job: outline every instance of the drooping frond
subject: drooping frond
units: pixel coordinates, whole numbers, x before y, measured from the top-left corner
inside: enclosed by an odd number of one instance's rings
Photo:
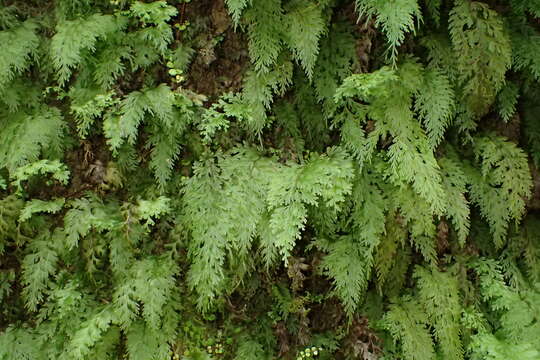
[[[96,42],[100,39],[104,39],[108,35],[121,29],[121,24],[111,15],[103,15],[95,14],[85,19],[80,19],[64,22],[59,24],[56,29],[56,33],[51,40],[51,54],[54,65],[58,73],[58,80],[60,84],[65,84],[69,79],[72,73],[81,62],[83,58],[83,51],[95,51]]]
[[[44,201],[35,199],[25,204],[25,206],[22,210],[19,219],[20,223],[30,219],[33,214],[41,212],[51,213],[55,213],[59,211],[63,208],[65,202],[65,198],[58,198],[52,201]]]
[[[380,0],[356,0],[356,7],[360,17],[375,18],[375,23],[377,27],[381,28],[386,36],[388,43],[388,59],[394,64],[397,62],[398,48],[404,42],[407,32],[415,32],[415,21],[421,21],[422,17],[417,0],[394,0],[390,1]]]
[[[450,124],[454,111],[454,93],[448,78],[437,69],[427,69],[424,75],[424,80],[415,102],[415,108],[425,127],[431,144],[434,148],[440,143],[443,138],[445,131]]]
[[[395,342],[399,342],[405,357],[412,360],[428,360],[435,359],[435,351],[431,335],[427,327],[428,317],[418,303],[411,299],[406,297],[391,304],[389,310],[384,316],[382,320],[382,326],[389,331]]]
[[[453,153],[449,156],[439,159],[439,164],[441,165],[443,184],[447,197],[448,208],[447,213],[457,233],[458,240],[461,246],[463,246],[469,233],[470,225],[470,211],[469,202],[466,196],[467,190],[467,186],[469,182],[459,161]]]
[[[0,131],[0,167],[5,167],[11,172],[15,171],[19,166],[26,165],[39,159],[40,155],[44,154],[59,155],[63,149],[66,125],[60,112],[57,108],[51,107],[39,107],[29,114],[22,112],[11,115],[3,119]]]
[[[3,50],[0,56],[0,94],[4,93],[9,83],[15,76],[23,73],[31,64],[31,57],[36,55],[36,51],[40,40],[36,34],[37,25],[30,21],[23,23],[18,27],[12,29],[0,31],[0,42]]]
[[[23,294],[27,308],[33,312],[37,309],[38,304],[42,302],[50,280],[49,277],[54,274],[58,258],[58,254],[54,247],[54,243],[51,240],[51,233],[45,232],[32,241],[29,247],[30,252],[24,258],[22,265],[23,269],[22,276],[22,282],[24,286]]]
[[[498,14],[486,4],[481,2],[465,0],[459,0],[450,13],[449,24],[449,30],[453,48],[455,52],[461,54],[456,59],[459,81],[462,88],[462,101],[475,114],[484,115],[487,109],[494,99],[496,94],[504,85],[505,74],[511,64],[511,46],[509,37],[502,20]]]
[[[427,314],[435,330],[434,333],[440,347],[440,352],[445,359],[463,359],[464,352],[460,337],[460,320],[462,309],[461,310],[458,281],[455,276],[448,272],[440,272],[419,267],[415,269],[414,277],[418,279],[419,295],[421,303],[425,308]]]
[[[285,25],[287,28],[287,38],[288,45],[292,50],[293,56],[302,66],[308,77],[311,79],[313,75],[313,69],[317,60],[317,56],[319,52],[319,40],[325,31],[325,23],[323,18],[322,9],[309,1],[303,0],[295,0],[287,4],[284,20]]]
[[[525,210],[525,201],[531,194],[532,181],[525,153],[514,144],[503,138],[489,135],[475,139],[475,154],[480,164],[480,173],[471,172],[471,195],[474,202],[479,205],[482,214],[489,223],[495,244],[499,247],[503,245],[505,234],[511,220],[519,223]]]
[[[248,25],[249,49],[250,57],[255,66],[255,70],[259,73],[264,73],[268,71],[273,63],[277,60],[279,54],[283,46],[280,34],[283,32],[282,18],[283,10],[281,4],[281,0],[270,0],[266,1],[254,1],[252,7],[246,10],[244,17]]]

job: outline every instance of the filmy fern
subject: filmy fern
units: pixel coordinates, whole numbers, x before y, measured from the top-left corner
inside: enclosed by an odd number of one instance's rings
[[[415,21],[421,21],[422,17],[417,0],[394,0],[390,1],[370,0],[356,0],[356,6],[360,17],[375,18],[375,25],[381,28],[387,38],[389,44],[388,49],[388,58],[394,65],[396,61],[398,53],[398,47],[404,42],[406,33],[415,31]]]
[[[539,99],[540,1],[517,0],[502,2],[421,0],[232,0],[216,1],[114,0],[0,1],[0,332],[0,360],[167,359],[377,359],[430,360],[537,359],[540,355],[540,217],[539,175],[540,155]]]

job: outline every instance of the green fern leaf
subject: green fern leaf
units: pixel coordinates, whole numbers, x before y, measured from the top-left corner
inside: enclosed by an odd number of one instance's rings
[[[540,36],[535,29],[526,25],[518,26],[511,32],[513,64],[513,68],[516,70],[524,70],[529,72],[536,80],[540,79],[540,62],[537,56],[535,56],[540,50]]]
[[[283,10],[281,7],[281,0],[269,0],[267,1],[256,1],[250,9],[246,10],[244,17],[248,25],[249,49],[250,57],[255,66],[255,70],[259,73],[266,73],[276,61],[283,45],[282,44],[281,35],[283,31],[282,20]]]
[[[427,316],[423,311],[418,303],[408,297],[405,297],[396,301],[391,304],[389,310],[383,317],[381,324],[385,329],[389,331],[395,343],[400,343],[403,354],[406,359],[415,360],[431,360],[436,358],[432,338],[427,326],[428,320]]]
[[[52,178],[64,185],[68,183],[70,173],[66,166],[57,160],[52,161],[48,160],[41,160],[18,168],[11,176],[14,179],[12,183],[16,186],[19,191],[22,191],[22,182],[27,180],[36,175],[44,175],[48,173],[52,173]]]
[[[518,101],[519,95],[519,89],[515,83],[510,82],[505,85],[499,93],[497,97],[497,108],[499,114],[504,122],[508,122],[512,118],[516,112],[516,105]]]
[[[435,330],[434,332],[439,344],[442,356],[446,359],[463,359],[464,353],[460,338],[461,333],[459,321],[461,316],[461,300],[459,294],[459,288],[457,279],[453,274],[441,272],[434,270],[428,270],[422,267],[417,267],[414,272],[414,276],[418,281],[420,303],[424,306],[427,313]]]
[[[17,221],[16,221],[20,214],[20,212],[24,205],[23,201],[14,195],[10,195],[0,200],[0,256],[4,253],[5,246],[9,240],[15,240],[19,234],[18,230]]]
[[[62,22],[57,25],[56,32],[51,41],[51,53],[54,65],[58,73],[58,80],[61,85],[65,84],[69,79],[73,70],[83,61],[83,51],[87,50],[91,52],[95,51],[96,42],[100,39],[105,39],[108,35],[120,30],[123,26],[113,16],[109,15],[94,14],[88,18]]]
[[[14,172],[18,167],[37,161],[41,153],[53,155],[51,156],[55,157],[62,153],[64,145],[64,138],[66,127],[60,112],[57,108],[44,106],[37,108],[32,114],[18,113],[8,117],[6,122],[0,130],[0,167],[6,166],[10,172]]]
[[[324,101],[325,110],[329,113],[335,106],[333,99],[336,90],[346,77],[351,75],[353,66],[357,61],[357,56],[351,27],[346,23],[336,23],[328,29],[328,34],[320,40],[320,50],[314,70],[313,82],[318,102]]]
[[[449,26],[450,34],[454,51],[460,54],[456,59],[460,83],[463,88],[463,100],[466,105],[473,113],[480,115],[485,113],[504,83],[505,74],[511,63],[511,46],[509,37],[504,27],[501,17],[485,3],[475,1],[459,0],[450,13]]]
[[[172,123],[173,115],[174,96],[168,86],[162,84],[155,88],[132,92],[122,101],[121,108],[121,116],[116,116],[110,113],[106,118],[104,124],[104,132],[107,137],[107,141],[113,152],[117,151],[126,138],[131,146],[136,140],[139,126],[147,114],[154,117],[164,126],[170,127]]]
[[[292,50],[294,58],[299,61],[309,79],[313,77],[313,69],[317,60],[317,56],[319,52],[319,47],[318,45],[320,37],[325,33],[326,28],[320,8],[311,2],[304,0],[294,0],[287,5],[287,12],[284,18],[284,22],[287,29],[287,39],[288,45]]]
[[[24,257],[22,265],[22,283],[24,287],[22,292],[27,308],[32,311],[37,310],[38,304],[42,302],[49,283],[49,277],[55,273],[58,256],[53,246],[49,232],[45,232],[30,243],[29,247],[30,253]]]
[[[381,28],[386,36],[389,43],[388,52],[388,57],[392,64],[396,64],[398,52],[397,48],[403,43],[407,32],[414,32],[415,28],[415,19],[420,22],[422,19],[420,9],[416,0],[393,0],[389,1],[381,0],[356,0],[356,7],[360,17],[366,16],[369,19],[375,17],[375,25]]]
[[[126,345],[130,360],[157,360],[171,357],[171,351],[169,345],[161,332],[151,328],[141,321],[137,321],[129,328],[126,334]]]
[[[27,202],[25,206],[22,210],[19,218],[19,222],[23,222],[28,220],[36,213],[43,212],[52,213],[56,213],[62,209],[65,203],[65,198],[58,198],[52,201],[44,201],[37,199],[32,199],[31,201]]]
[[[437,264],[437,255],[435,247],[435,243],[436,227],[434,223],[434,216],[430,209],[429,203],[421,198],[416,197],[410,186],[404,186],[394,190],[392,194],[396,206],[403,217],[405,223],[408,227],[412,244],[423,256],[425,260],[433,264]]]
[[[427,69],[424,75],[424,81],[416,97],[415,108],[426,129],[430,143],[433,148],[437,147],[443,138],[445,130],[447,129],[454,113],[454,93],[448,78],[437,69]]]
[[[441,12],[442,0],[425,0],[425,4],[429,14],[433,20],[437,28],[438,27],[439,27],[441,19]]]
[[[334,292],[342,302],[346,311],[349,316],[353,314],[360,302],[362,295],[366,288],[369,277],[369,264],[367,264],[364,254],[365,249],[362,245],[349,236],[346,236],[334,242],[324,244],[319,241],[319,246],[328,252],[321,265],[325,271],[326,275],[332,279],[334,287]]]
[[[262,346],[259,342],[253,340],[249,338],[243,338],[238,346],[236,354],[234,360],[258,360],[265,359],[266,355]]]
[[[72,88],[69,94],[71,101],[71,112],[74,116],[77,123],[77,131],[80,137],[84,140],[88,135],[89,131],[96,119],[101,118],[105,110],[116,102],[113,98],[114,94],[113,92],[103,93],[98,90],[77,88]]]
[[[0,93],[4,92],[10,81],[12,81],[16,75],[22,74],[30,65],[31,56],[36,56],[36,49],[38,48],[39,40],[38,36],[36,35],[37,25],[30,21],[26,21],[18,27],[8,30],[0,31],[0,40],[3,50],[0,56]]]
[[[454,156],[449,156],[438,160],[442,171],[443,186],[447,195],[447,200],[448,206],[446,211],[452,222],[457,233],[459,244],[463,246],[469,233],[470,225],[470,212],[469,203],[465,195],[467,191],[468,180],[458,159]]]
[[[225,0],[225,2],[227,6],[235,27],[238,26],[242,12],[244,11],[244,9],[251,5],[252,0]]]
[[[114,318],[113,312],[109,306],[97,311],[87,320],[81,323],[81,327],[74,334],[68,346],[69,352],[69,357],[75,359],[84,359],[93,352],[95,346],[109,328]]]
[[[175,162],[178,158],[181,149],[180,138],[184,128],[179,124],[174,128],[169,130],[165,127],[154,124],[151,128],[151,134],[146,145],[151,147],[151,157],[149,165],[153,171],[158,183],[159,189],[164,189],[167,182],[171,177]]]
[[[527,159],[525,153],[513,144],[500,137],[490,136],[475,138],[475,154],[481,165],[481,178],[472,172],[470,178],[473,179],[471,190],[472,200],[479,205],[483,216],[487,219],[497,247],[502,246],[508,225],[511,220],[519,222],[525,210],[525,199],[529,198],[531,194],[532,181]]]

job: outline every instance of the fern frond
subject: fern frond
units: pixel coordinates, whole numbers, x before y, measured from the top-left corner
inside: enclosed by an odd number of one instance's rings
[[[17,220],[20,215],[20,212],[24,205],[23,201],[14,195],[10,195],[0,200],[0,255],[2,255],[4,251],[6,243],[10,239],[15,239],[18,234]]]
[[[471,352],[476,358],[494,360],[536,360],[540,355],[540,351],[536,350],[532,344],[518,344],[518,345],[507,342],[498,338],[493,334],[485,334],[476,335],[471,343],[469,347]]]
[[[30,360],[36,359],[45,360],[40,352],[39,339],[31,330],[22,328],[8,327],[0,336],[0,359],[4,360],[13,360],[17,359]]]
[[[540,5],[537,0],[530,0],[532,1],[524,0],[511,0],[510,3],[513,9],[517,12],[521,12],[523,14],[519,14],[521,15],[530,14],[537,18],[540,17]]]
[[[438,27],[440,26],[441,18],[441,12],[442,0],[424,0],[426,8],[427,8],[429,14],[433,20],[437,28]]]
[[[136,296],[143,305],[142,315],[149,327],[156,330],[160,328],[164,307],[171,295],[175,284],[174,276],[178,273],[178,266],[165,257],[160,259],[152,259],[145,262],[139,262],[132,270],[136,278],[135,282]]]
[[[242,339],[239,345],[234,359],[237,360],[258,360],[266,358],[266,355],[262,346],[260,343],[248,337]]]
[[[287,42],[293,53],[293,57],[301,64],[308,78],[312,79],[313,73],[313,69],[316,63],[319,50],[319,39],[326,31],[326,27],[320,7],[306,0],[295,0],[287,4],[286,13],[283,20],[287,30]]]
[[[242,13],[247,7],[251,5],[252,1],[253,0],[225,0],[229,13],[233,21],[234,27],[238,26]]]
[[[36,35],[37,25],[30,21],[26,21],[16,28],[0,31],[0,42],[3,50],[0,56],[0,93],[4,93],[6,88],[16,75],[22,74],[30,65],[31,57],[36,56],[36,52],[39,42],[38,36]]]
[[[163,313],[164,307],[171,294],[175,283],[174,276],[178,273],[178,268],[169,259],[163,258],[150,258],[145,260],[137,261],[127,270],[126,278],[122,279],[122,284],[115,289],[114,300],[115,312],[119,315],[118,320],[123,328],[130,328],[138,316],[140,303],[142,308],[141,312],[147,326],[155,330],[159,329],[163,320]]]
[[[163,333],[155,329],[150,328],[143,321],[137,321],[131,325],[126,334],[126,343],[127,351],[131,360],[154,360],[170,358],[171,356],[171,350],[166,338]]]
[[[14,172],[18,167],[37,161],[40,155],[48,153],[55,157],[61,154],[64,144],[64,137],[66,128],[66,124],[63,119],[60,112],[57,108],[44,106],[37,108],[32,114],[20,113],[9,116],[0,131],[0,167],[6,166],[10,172]]]
[[[17,6],[16,6],[12,4],[7,6],[5,4],[0,10],[0,29],[2,30],[6,30],[15,27],[19,22],[17,14]]]
[[[481,178],[473,176],[474,181],[471,190],[472,200],[479,205],[483,216],[488,220],[494,238],[494,242],[498,247],[502,246],[508,225],[511,220],[519,222],[525,210],[525,201],[531,194],[532,181],[527,159],[525,153],[512,143],[501,137],[489,136],[475,138],[474,152],[481,165]]]
[[[452,155],[439,159],[442,172],[443,186],[447,195],[447,200],[448,206],[446,211],[451,220],[454,227],[457,233],[459,244],[463,246],[469,233],[470,225],[470,212],[469,203],[465,195],[467,192],[468,180],[458,159]]]
[[[77,88],[72,88],[68,96],[72,99],[71,106],[71,112],[74,116],[77,123],[77,131],[80,137],[84,140],[88,135],[89,131],[96,119],[101,118],[105,109],[115,104],[117,100],[113,99],[114,94],[113,92],[103,93],[97,90]]]
[[[87,358],[88,355],[92,354],[94,347],[104,335],[104,334],[109,328],[114,318],[113,312],[110,306],[106,306],[92,314],[89,319],[81,323],[81,327],[75,331],[67,347],[69,350],[69,357],[75,359],[81,360]]]
[[[442,354],[445,359],[455,359],[459,360],[463,359],[464,352],[460,337],[461,333],[459,323],[462,310],[458,282],[455,276],[448,272],[441,272],[434,270],[428,270],[422,267],[415,268],[414,276],[418,282],[419,294],[420,302],[425,309],[435,330],[434,332]]]
[[[250,8],[245,11],[244,17],[248,25],[249,51],[250,57],[255,66],[256,73],[266,73],[276,61],[283,46],[281,36],[283,29],[282,21],[283,11],[281,4],[281,0],[270,0],[266,1],[256,1]]]
[[[169,45],[173,40],[173,35],[171,27],[167,23],[163,22],[154,26],[150,26],[139,30],[135,33],[132,34],[134,39],[133,42],[137,44],[136,49],[141,52],[133,57],[134,68],[143,67],[147,67],[159,60],[159,55],[163,56],[167,53]]]
[[[511,43],[500,16],[486,4],[481,2],[465,0],[459,0],[450,13],[449,24],[449,29],[453,47],[455,52],[461,54],[456,59],[457,68],[459,75],[459,80],[463,89],[463,101],[470,110],[479,115],[484,115],[498,92],[504,84],[506,72],[511,64]]]
[[[247,149],[239,150],[234,156],[221,158],[218,165],[209,160],[204,164],[199,164],[195,169],[195,177],[186,182],[184,222],[190,230],[193,240],[189,247],[190,255],[193,260],[188,279],[190,286],[198,291],[199,296],[198,305],[204,311],[208,310],[215,299],[217,291],[222,289],[227,250],[235,251],[236,256],[245,256],[255,234],[256,227],[265,209],[264,190],[271,172],[268,161],[260,157],[256,152]]]
[[[346,78],[341,86],[336,91],[334,98],[338,104],[343,104],[347,98],[352,98],[357,97],[363,101],[372,101],[377,98],[389,96],[388,88],[392,83],[398,80],[396,72],[388,67],[382,67],[382,68],[372,73],[360,74],[354,74]]]
[[[334,106],[333,96],[339,86],[347,77],[351,75],[352,69],[357,60],[356,50],[354,44],[354,39],[351,27],[346,23],[334,23],[328,30],[328,34],[320,40],[320,49],[314,69],[313,81],[318,102],[324,101],[325,107],[330,107],[326,111],[330,112]]]
[[[406,33],[415,31],[415,17],[418,22],[422,21],[422,17],[417,0],[393,0],[389,1],[381,0],[356,0],[356,8],[359,13],[359,18],[364,16],[370,19],[375,17],[375,25],[383,30],[389,43],[388,50],[388,58],[394,66],[397,60],[398,48],[404,41]]]
[[[270,226],[272,233],[275,238],[274,245],[279,251],[283,260],[286,260],[290,255],[296,241],[300,239],[302,230],[305,228],[305,224],[307,220],[307,210],[305,206],[301,201],[294,200],[289,203],[273,208],[272,214],[270,220]]]
[[[118,78],[126,72],[126,66],[123,62],[133,62],[134,58],[132,54],[132,49],[128,46],[121,43],[120,39],[119,40],[103,48],[96,56],[97,59],[93,73],[93,77],[96,83],[103,89],[107,90],[111,88],[111,87]],[[118,37],[122,37],[121,33]]]
[[[502,89],[497,96],[497,109],[499,114],[504,122],[508,122],[514,115],[516,111],[516,105],[518,101],[519,95],[519,89],[517,85],[512,82],[508,82]]]
[[[156,127],[156,131],[152,134],[148,140],[147,146],[151,146],[151,159],[149,165],[153,171],[157,180],[159,188],[163,189],[170,178],[171,177],[175,161],[177,160],[180,153],[180,140],[178,135],[161,127]]]
[[[51,213],[55,213],[61,210],[65,203],[65,198],[58,198],[52,201],[44,201],[37,199],[33,199],[25,204],[25,206],[22,210],[19,218],[19,222],[23,222],[29,220],[35,213],[44,212]]]
[[[145,225],[155,225],[153,218],[158,219],[162,216],[166,214],[170,213],[171,209],[170,201],[171,199],[164,196],[160,196],[154,200],[139,200],[137,206],[137,217],[141,220],[145,221]]]
[[[158,87],[131,92],[121,103],[120,116],[109,113],[104,122],[104,132],[107,137],[107,141],[113,152],[116,152],[125,140],[130,144],[134,144],[136,140],[139,126],[147,114],[154,117],[164,126],[171,126],[173,117],[174,96],[168,86],[161,84]]]
[[[484,301],[488,302],[491,309],[498,318],[497,322],[494,325],[501,340],[520,345],[525,348],[530,348],[529,344],[534,344],[540,331],[537,323],[538,317],[537,312],[540,307],[540,294],[537,288],[530,288],[519,291],[506,285],[500,263],[492,259],[479,258],[470,265],[479,274],[480,286],[480,290]],[[535,350],[540,351],[537,346]]]
[[[408,239],[408,232],[405,226],[403,226],[397,213],[393,212],[388,214],[385,223],[386,226],[384,234],[381,236],[380,243],[376,250],[374,257],[374,264],[376,272],[378,292],[382,293],[383,289],[393,289],[395,295],[400,290],[398,286],[390,286],[393,284],[398,284],[404,280],[402,276],[393,276],[400,265],[405,266],[409,266],[403,257],[408,255],[405,246]],[[388,282],[390,285],[385,287]]]
[[[211,107],[205,110],[201,117],[198,128],[205,142],[210,142],[216,133],[221,130],[227,130],[230,124],[229,117],[235,117],[241,119],[246,118],[249,110],[246,106],[242,106],[242,112],[233,111],[238,107],[242,105],[238,94],[234,95],[229,93],[224,95],[217,101],[213,103]]]
[[[272,69],[267,69],[265,74],[249,71],[246,77],[240,103],[233,104],[229,108],[233,111],[229,113],[233,116],[237,116],[242,120],[246,121],[248,129],[255,133],[260,133],[266,124],[267,118],[267,113],[273,101],[274,94],[279,95],[283,95],[291,82],[293,70],[292,62],[285,58],[280,58]]]
[[[512,47],[512,65],[515,70],[523,70],[527,71],[538,81],[540,78],[540,60],[535,56],[540,50],[540,34],[533,28],[527,25],[519,26],[511,32]]]
[[[96,48],[96,42],[100,39],[104,39],[110,34],[114,33],[122,28],[122,24],[116,20],[114,16],[108,15],[94,14],[87,18],[61,22],[56,26],[56,32],[51,41],[51,55],[53,60],[53,64],[58,72],[58,80],[61,85],[65,84],[69,79],[73,71],[83,60],[83,51],[87,51],[94,52]]]
[[[37,310],[38,304],[42,302],[49,283],[49,277],[54,274],[58,257],[57,253],[53,247],[50,234],[45,232],[32,241],[29,246],[30,253],[24,257],[22,264],[22,283],[24,286],[22,293],[25,300],[26,307],[32,311]]]
[[[361,106],[359,114],[366,113],[368,118],[375,120],[375,138],[368,139],[369,148],[373,149],[379,136],[389,134],[393,137],[392,144],[388,149],[389,165],[387,174],[394,183],[411,183],[415,191],[430,203],[433,212],[442,213],[446,207],[445,198],[438,165],[427,137],[411,111],[413,94],[417,93],[421,83],[423,69],[416,62],[408,61],[401,65],[397,71],[384,67],[370,74],[355,74],[346,79],[341,87],[337,89],[335,99],[338,104],[345,102],[347,98],[356,98],[369,104]],[[358,147],[365,147],[359,143]]]
[[[413,246],[423,255],[424,259],[432,264],[436,264],[437,252],[436,254],[435,243],[436,227],[434,223],[434,216],[430,209],[430,205],[424,199],[416,197],[410,186],[404,186],[394,190],[392,196],[396,207],[404,219],[405,224],[408,228],[410,233],[410,239]]]
[[[222,289],[224,277],[223,268],[226,256],[225,249],[225,240],[229,224],[222,221],[219,211],[221,207],[221,201],[218,195],[221,191],[223,184],[219,177],[219,168],[209,160],[206,164],[199,164],[194,167],[194,177],[186,183],[185,194],[185,223],[190,226],[194,244],[191,251],[193,260],[188,279],[191,288],[197,290],[199,297],[198,306],[203,310],[208,310],[217,296],[217,292]],[[205,213],[204,227],[197,226],[197,222],[202,220],[199,215]]]
[[[145,23],[157,25],[161,23],[165,23],[177,14],[177,9],[172,6],[168,5],[166,1],[160,0],[150,3],[146,3],[139,1],[135,1],[131,4],[130,11],[131,15],[139,18]]]
[[[57,160],[52,161],[48,160],[40,160],[18,168],[11,176],[13,179],[13,185],[15,185],[19,191],[22,191],[22,182],[27,180],[36,175],[44,175],[50,173],[53,178],[65,186],[68,182],[70,173],[66,166]]]
[[[452,119],[455,110],[453,89],[448,78],[437,69],[427,69],[424,75],[424,80],[416,98],[415,109],[423,123],[427,131],[427,135],[432,147],[436,148],[443,138],[445,130],[447,129]]]
[[[400,343],[403,354],[407,359],[416,360],[432,360],[436,358],[435,354],[433,341],[430,333],[426,325],[428,324],[428,318],[419,304],[408,297],[405,297],[393,302],[383,317],[381,324],[385,329],[389,331],[395,343]]]
[[[366,262],[364,251],[366,251],[365,247],[350,236],[343,236],[339,240],[325,244],[319,242],[318,246],[328,252],[321,265],[325,271],[325,274],[332,279],[335,294],[341,300],[348,315],[352,316],[358,305],[367,286],[370,272],[370,266]]]
[[[64,229],[66,244],[66,248],[70,250],[77,246],[80,239],[89,234],[92,229],[101,232],[107,230],[111,230],[118,226],[119,220],[117,213],[118,209],[114,204],[110,205],[105,204],[95,196],[89,196],[73,200],[67,204],[71,207],[64,217]]]
[[[540,243],[535,235],[540,229],[540,221],[534,217],[528,217],[524,223],[520,241],[516,241],[516,247],[519,249],[518,258],[522,256],[527,269],[527,274],[530,280],[534,283],[540,282]]]
[[[324,202],[326,207],[338,211],[340,204],[350,192],[352,187],[351,180],[353,176],[353,170],[352,163],[340,149],[331,149],[328,156],[313,156],[307,164],[301,168],[295,167],[284,168],[273,177],[270,182],[267,200],[271,211],[270,226],[276,237],[275,243],[285,261],[287,259],[307,219],[307,211],[305,204],[317,206],[319,199]]]

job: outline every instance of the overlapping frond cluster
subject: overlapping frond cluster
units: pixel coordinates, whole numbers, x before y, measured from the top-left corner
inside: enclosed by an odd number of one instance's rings
[[[425,360],[536,359],[540,357],[540,231],[539,204],[540,126],[539,1],[516,0],[503,2],[419,0],[121,0],[103,1],[85,0],[45,2],[12,0],[0,4],[0,360],[167,359],[217,359],[340,358]]]
[[[219,293],[223,292],[223,284],[228,266],[238,262],[232,258],[248,259],[257,239],[263,262],[270,266],[282,258],[286,262],[305,227],[310,206],[323,206],[331,210],[337,210],[351,190],[352,164],[339,149],[334,149],[326,156],[315,156],[302,166],[291,164],[285,166],[272,159],[262,157],[251,149],[237,149],[234,154],[220,156],[197,165],[194,177],[190,178],[185,187],[185,214],[181,220],[191,233],[193,240],[190,250],[193,261],[188,283],[200,294],[199,308],[207,310]]]

